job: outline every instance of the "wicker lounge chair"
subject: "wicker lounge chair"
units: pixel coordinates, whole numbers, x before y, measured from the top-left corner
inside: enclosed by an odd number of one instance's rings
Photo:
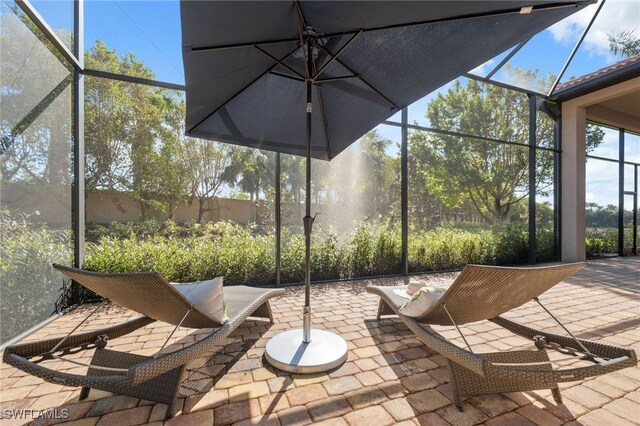
[[[91,272],[58,265],[53,266],[85,287],[117,304],[135,311],[144,315],[131,321],[105,329],[41,341],[18,344],[4,348],[4,362],[47,381],[68,386],[83,386],[80,399],[86,398],[91,388],[132,396],[168,405],[166,418],[174,416],[174,403],[177,397],[190,395],[198,392],[180,386],[188,362],[211,355],[227,336],[249,316],[273,319],[269,303],[270,298],[284,294],[284,289],[265,289],[242,286],[224,287],[224,295],[229,321],[223,324],[214,320],[197,308],[160,275],[154,272],[108,274]],[[106,349],[107,340],[117,338],[149,324],[157,320],[177,325],[193,328],[212,328],[211,334],[197,342],[171,353],[160,354],[161,348],[156,356],[145,356]],[[91,349],[95,351],[86,375],[72,374],[56,371],[38,364],[44,360],[59,359],[74,363],[78,362],[62,356]]]
[[[369,286],[366,291],[381,296],[377,317],[388,314],[397,314],[413,333],[430,348],[446,357],[455,404],[462,411],[461,397],[470,395],[550,389],[557,404],[562,402],[558,383],[579,380],[636,365],[636,353],[630,349],[576,338],[538,301],[538,296],[585,266],[582,262],[543,267],[502,267],[467,265],[438,302],[419,318],[408,317],[399,313],[399,309],[407,300],[393,291],[399,287],[387,287]],[[489,320],[518,335],[532,340],[537,349],[487,353],[474,353],[458,326],[482,320]],[[556,335],[531,328],[501,317],[501,315],[530,301],[536,301],[570,336]],[[455,326],[466,344],[467,349],[456,345],[439,335],[430,325]],[[564,354],[562,360],[554,360],[552,365],[545,349],[558,351]],[[562,364],[567,361],[581,361],[577,364],[555,368],[553,364]]]

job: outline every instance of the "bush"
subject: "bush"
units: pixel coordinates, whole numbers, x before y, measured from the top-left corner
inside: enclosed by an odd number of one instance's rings
[[[511,264],[524,263],[528,262],[528,225],[525,223],[504,223],[495,225],[492,231],[494,238],[492,249],[492,255],[493,261],[486,263],[503,264]]]
[[[101,235],[99,242],[87,244],[86,268],[106,272],[156,270],[172,281],[181,282],[208,279],[217,276],[225,276],[225,283],[229,285],[243,284],[250,285],[270,284],[275,282],[275,238],[272,230],[240,225],[230,222],[177,225],[170,221],[162,223],[145,222],[127,225],[117,224],[112,235],[106,227],[92,227],[93,236]],[[413,230],[409,236],[409,248],[410,272],[460,269],[467,264],[509,264],[526,263],[528,259],[527,224],[506,223],[490,228],[476,224],[468,225],[453,223],[448,226],[429,230]],[[364,223],[350,233],[341,236],[331,231],[319,232],[317,228],[312,240],[312,278],[318,281],[395,274],[401,271],[401,231],[399,223]],[[282,282],[301,282],[304,278],[304,235],[297,229],[282,228]],[[541,228],[538,234],[539,258],[553,259],[553,231]]]
[[[51,267],[52,263],[70,264],[73,256],[71,233],[69,229],[54,229],[42,223],[34,223],[29,215],[12,215],[7,209],[0,210],[2,243],[2,256],[0,256],[1,286],[0,315],[2,319],[0,327],[0,343],[23,332],[52,315],[56,309],[56,303],[62,293],[64,277]]]
[[[586,247],[587,257],[601,257],[607,254],[617,254],[618,250],[618,232],[617,228],[592,228],[587,229],[586,238]]]
[[[343,278],[396,274],[400,272],[401,262],[401,233],[399,227],[390,225],[379,225],[363,224],[354,231],[346,236],[346,241],[344,245],[342,258],[344,262],[343,271]]]
[[[490,249],[493,239],[491,232],[487,230],[476,232],[459,231],[448,228],[438,228],[432,231],[412,232],[409,236],[409,246],[410,272],[458,269],[469,263],[493,263],[490,254]]]
[[[556,259],[556,248],[554,236],[554,230],[553,226],[539,226],[537,227],[536,238],[536,261],[552,261]]]
[[[171,281],[182,282],[210,279],[216,276],[224,276],[227,285],[247,284],[261,284],[273,282],[275,275],[273,246],[275,239],[271,236],[256,235],[250,227],[244,227],[227,222],[218,222],[194,233],[188,230],[189,237],[177,237],[173,230],[171,236],[146,236],[140,239],[135,232],[130,232],[128,237],[102,237],[97,244],[87,244],[87,255],[84,265],[86,269],[105,272],[127,272],[155,270]]]

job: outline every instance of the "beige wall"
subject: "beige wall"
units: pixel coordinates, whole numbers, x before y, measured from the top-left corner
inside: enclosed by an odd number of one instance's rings
[[[53,226],[70,227],[71,221],[71,190],[69,186],[47,187],[31,185],[3,183],[0,202],[0,206],[9,210],[12,214],[25,213],[30,215],[30,220],[47,223]],[[86,199],[86,223],[107,224],[113,222],[127,222],[139,220],[141,216],[140,205],[134,198],[127,194],[114,191],[88,191]],[[208,200],[208,210],[203,216],[203,221],[214,221],[229,220],[240,224],[274,222],[274,204],[262,201],[258,203],[240,199],[216,198]],[[297,225],[302,226],[302,218],[304,214],[304,206],[294,203],[282,203],[282,222],[284,226]],[[174,220],[180,224],[198,218],[198,201],[191,203],[184,203],[174,210]],[[152,209],[150,213],[153,218],[163,220],[167,219],[167,214]],[[312,211],[320,211],[323,207],[313,204]]]
[[[86,221],[104,224],[115,221],[120,222],[137,221],[141,216],[140,204],[128,194],[116,192],[91,191],[87,193],[86,206]],[[207,206],[208,210],[203,214],[203,221],[214,221],[229,220],[243,224],[258,221],[268,208],[259,205],[249,200],[218,198],[208,199]],[[180,224],[191,220],[198,220],[199,203],[195,200],[191,203],[185,203],[178,206],[174,212],[174,220]],[[168,214],[151,209],[150,216],[159,220],[167,220]]]
[[[9,210],[16,220],[19,213],[30,215],[30,220],[47,223],[53,226],[61,226],[68,227],[71,223],[71,187],[46,187],[31,185],[3,183],[1,193],[0,206]],[[88,191],[86,199],[86,221],[103,224],[107,224],[111,222],[126,222],[139,220],[141,216],[140,204],[130,195],[113,191]],[[264,202],[256,203],[248,200],[217,198],[208,200],[208,206],[210,210],[204,213],[203,220],[210,221],[230,220],[239,223],[244,224],[266,220],[274,218],[273,208]],[[174,220],[179,223],[198,219],[198,201],[192,203],[185,203],[177,207],[174,213]],[[160,220],[167,220],[167,214],[152,209],[150,213],[151,217]]]
[[[562,176],[561,180],[562,196],[562,203],[561,260],[565,262],[582,261],[586,259],[585,240],[585,186],[586,180],[585,171],[586,153],[585,148],[586,130],[586,120],[594,118],[589,116],[589,110],[597,110],[599,104],[613,101],[618,98],[627,96],[640,90],[640,77],[609,87],[562,103]]]
[[[3,182],[1,191],[0,206],[4,209],[8,209],[14,220],[19,220],[19,214],[24,214],[29,216],[29,220],[35,222],[43,222],[55,227],[71,227],[71,186],[46,186],[22,184],[16,184]]]

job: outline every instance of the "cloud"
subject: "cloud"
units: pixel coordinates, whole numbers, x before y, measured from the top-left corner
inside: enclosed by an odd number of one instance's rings
[[[610,53],[607,35],[614,32],[636,30],[636,35],[640,36],[640,2],[636,0],[608,0],[603,7],[583,42],[582,46],[591,56],[600,55],[611,61],[616,58]],[[590,21],[598,6],[594,4],[573,15],[559,22],[548,29],[551,33],[555,41],[561,44],[573,46],[578,40],[580,36]]]
[[[480,76],[484,76],[490,71],[493,69],[493,65],[495,65],[496,61],[495,59],[491,59],[471,70],[470,73]]]

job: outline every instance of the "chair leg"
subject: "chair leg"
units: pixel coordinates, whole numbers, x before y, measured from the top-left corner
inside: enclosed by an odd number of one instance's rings
[[[83,400],[87,398],[89,395],[91,388],[87,387],[82,387],[79,397],[79,400]]]
[[[449,373],[450,379],[450,383],[455,405],[460,412],[464,411],[461,399],[459,390],[457,384],[457,380],[453,371],[451,367],[451,361],[447,359],[447,368]]]
[[[175,415],[176,407],[176,402],[180,394],[180,386],[185,375],[186,370],[186,364],[181,367],[176,383],[175,381],[175,387],[171,396],[171,401],[167,405],[167,410],[165,416],[165,420],[169,420],[171,418]]]
[[[176,412],[176,399],[174,399],[167,405],[167,409],[165,415],[165,420],[169,420],[175,416]]]
[[[250,316],[262,318],[267,318],[272,323],[274,322],[273,315],[270,305],[269,301],[266,301],[266,302],[256,309]]]
[[[554,401],[558,404],[562,404],[563,400],[560,391],[559,387],[556,384],[556,387],[551,389],[552,395],[554,399]]]
[[[383,299],[381,298],[379,302],[378,310],[376,318],[376,320],[380,320],[382,315],[395,315],[395,313]]]

